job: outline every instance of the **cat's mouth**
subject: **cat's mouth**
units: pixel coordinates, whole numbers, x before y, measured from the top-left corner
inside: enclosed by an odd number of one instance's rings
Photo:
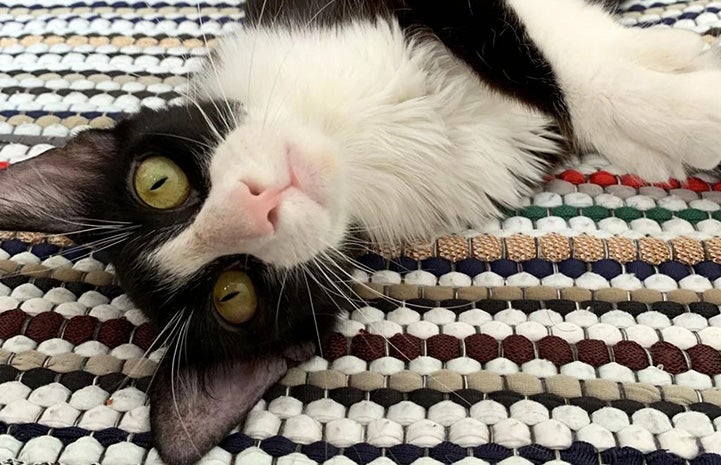
[[[250,187],[251,200],[244,202],[245,206],[243,211],[232,213],[239,213],[247,218],[257,217],[253,222],[258,223],[268,223],[269,228],[262,228],[258,231],[236,231],[235,237],[247,236],[248,240],[259,239],[266,239],[270,240],[277,231],[281,221],[280,210],[287,196],[300,195],[306,197],[321,207],[325,207],[327,200],[323,195],[322,191],[314,182],[311,176],[303,170],[299,170],[289,158],[288,166],[290,183],[279,189],[270,189],[266,191],[256,188]],[[208,238],[219,244],[227,240],[227,234],[222,237]]]
[[[306,161],[298,155],[299,151],[293,144],[289,143],[286,146],[286,157],[288,166],[290,182],[288,188],[295,188],[322,207],[328,206],[328,194],[327,189],[324,189],[322,180],[318,179],[323,170],[321,167],[314,166]]]

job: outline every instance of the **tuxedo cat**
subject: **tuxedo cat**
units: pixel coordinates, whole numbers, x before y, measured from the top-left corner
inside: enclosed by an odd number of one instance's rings
[[[721,59],[694,33],[668,29],[625,29],[607,11],[612,1],[558,0],[250,0],[246,26],[223,40],[209,57],[205,69],[192,78],[185,105],[158,110],[145,109],[106,130],[87,130],[59,148],[0,172],[0,228],[72,234],[78,241],[105,245],[124,290],[162,332],[158,342],[169,346],[150,390],[152,431],[160,456],[170,465],[188,464],[199,459],[239,423],[267,389],[283,375],[290,364],[307,359],[347,299],[353,251],[360,237],[387,243],[428,237],[477,224],[508,206],[513,207],[576,149],[599,151],[619,167],[653,181],[685,176],[688,170],[714,169],[721,159]]]

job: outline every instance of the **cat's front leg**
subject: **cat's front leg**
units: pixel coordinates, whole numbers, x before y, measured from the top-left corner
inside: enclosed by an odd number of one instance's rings
[[[563,97],[575,138],[584,148],[598,150],[618,166],[652,180],[661,180],[670,176],[684,177],[688,167],[698,169],[714,169],[721,161],[721,59],[716,51],[709,50],[702,38],[692,32],[670,29],[630,29],[622,27],[597,4],[586,0],[506,0],[508,5],[521,21],[528,35],[552,68]]]

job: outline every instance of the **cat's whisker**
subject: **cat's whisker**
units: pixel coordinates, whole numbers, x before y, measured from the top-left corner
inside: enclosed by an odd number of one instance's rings
[[[100,246],[103,246],[118,239],[123,239],[129,236],[134,233],[131,231],[122,231],[118,232],[114,235],[93,241],[83,244],[84,248],[93,249],[89,253],[98,252],[97,248]]]
[[[180,364],[178,358],[178,351],[180,346],[179,341],[185,327],[191,322],[189,317],[184,323],[177,335],[176,341],[171,343],[173,346],[173,354],[171,360],[170,376],[171,392],[175,411],[181,426],[186,435],[188,440],[193,448],[196,452],[198,457],[202,457],[202,455],[195,444],[193,438],[188,429],[179,408],[175,383],[176,377],[175,373],[177,368],[178,375],[180,373]],[[189,402],[194,402],[194,399],[185,399]],[[181,382],[180,377],[178,376],[178,381]],[[178,387],[182,387],[179,383]]]
[[[380,335],[384,339],[388,346],[392,348],[403,358],[406,363],[409,363],[413,360],[404,353],[391,341],[387,337]],[[441,380],[437,378],[432,378],[443,387],[452,392],[451,387],[447,385]],[[365,318],[368,319],[362,307],[354,305],[355,309]],[[348,284],[341,280],[333,283],[335,285],[338,283],[342,284],[347,287],[350,292],[355,293]],[[473,404],[469,401],[461,396],[457,396],[470,408]],[[337,267],[342,268],[324,253],[329,262]],[[317,262],[324,267],[328,267],[327,262]],[[407,341],[408,335],[404,333],[400,333]],[[326,274],[321,271],[326,278],[330,280]]]
[[[258,37],[258,35],[256,35],[253,41],[248,69],[248,73],[247,80],[248,84],[247,86],[246,95],[249,95],[251,90],[252,85],[252,73],[254,65],[255,54]],[[262,24],[263,19],[266,11],[267,4],[267,0],[263,0],[259,17],[258,24]]]
[[[176,324],[178,320],[180,320],[182,313],[176,313],[167,321],[159,333],[155,337],[141,357],[141,359],[147,359],[149,355],[152,351],[156,350],[165,343],[159,343],[163,338],[166,342],[172,332],[170,328]],[[168,332],[168,334],[164,333]]]
[[[320,284],[307,269],[303,266],[302,270],[310,304],[316,332],[317,340],[317,350],[320,357],[324,358],[323,350],[323,346],[319,327],[317,319],[318,314],[317,314],[312,298],[312,294],[310,290],[310,286],[308,280],[309,275],[313,278],[323,291],[327,293],[324,288]],[[325,378],[324,383],[327,384],[328,373],[324,371],[323,376]],[[326,441],[326,455],[328,445]],[[313,260],[315,262],[315,256]]]
[[[218,115],[222,116],[227,112],[229,119],[232,119],[236,127],[238,126],[237,120],[229,100],[223,94],[223,98],[226,108],[226,112],[223,111],[218,105],[216,99],[210,99],[209,102],[211,102]],[[221,123],[224,123],[225,129],[228,133],[232,127],[227,120],[223,119]],[[223,138],[222,136],[218,138],[218,143],[222,142]],[[217,126],[215,132],[218,133]]]
[[[33,212],[59,222],[76,226],[104,228],[111,229],[131,225],[131,222],[99,219],[80,217],[60,217],[52,213],[44,207],[32,203],[24,199],[14,199],[0,198],[0,202],[5,202],[12,205],[12,208],[16,209],[19,207],[28,207]],[[28,190],[32,187],[28,185]]]
[[[116,246],[120,244],[133,233],[125,233],[118,236],[99,241],[92,246],[92,250],[75,258],[76,262],[86,258],[90,257],[94,254],[111,248]]]
[[[171,328],[165,337],[162,343],[157,346],[156,350],[163,346],[167,347],[169,343],[173,337],[176,330],[178,326],[182,320],[183,312],[179,312],[166,324],[166,328],[170,327]],[[151,386],[155,379],[159,371],[159,367],[168,355],[168,351],[167,349],[162,355],[156,366],[156,369],[151,378],[148,385]],[[157,336],[154,343],[161,339]]]
[[[360,262],[344,253],[338,248],[329,244],[326,244],[327,249],[337,254],[341,260],[347,262],[351,265],[360,270],[371,274],[373,270]],[[369,248],[367,251],[372,252]]]
[[[352,300],[348,293],[342,291],[337,284],[339,282],[336,280],[332,280],[324,270],[324,267],[329,273],[333,274],[332,272],[325,263],[321,261],[316,262],[317,269],[323,276],[327,280],[329,284],[335,288],[338,292],[350,305],[354,310],[358,311],[361,315],[365,317],[362,307],[358,304]],[[324,287],[318,281],[314,279],[323,290],[327,293]],[[386,338],[384,338],[390,346],[394,345]]]
[[[74,219],[89,222],[94,222],[99,224],[97,225],[103,225],[103,224],[120,226],[127,225],[133,225],[134,223],[130,221],[112,220],[96,218],[77,217]]]
[[[287,59],[290,55],[292,51],[293,47],[292,45],[287,52],[283,59],[278,66],[275,77],[268,96],[264,112],[263,113],[263,119],[261,127],[261,136],[267,125],[269,110],[275,96],[275,93],[282,69]]]
[[[279,318],[280,310],[282,299],[282,297],[288,278],[290,272],[286,270],[284,278],[281,284],[281,288],[278,294],[277,301],[275,316],[275,325],[276,335],[280,335],[279,324]]]
[[[149,354],[166,343],[170,334],[165,335],[162,343],[158,344],[160,342],[164,335],[175,322],[180,319],[181,315],[180,313],[176,313],[173,317],[169,319],[160,332],[156,336],[138,360],[142,361],[145,360],[149,360]],[[124,388],[128,383],[132,381],[142,363],[137,363],[125,376],[119,388],[120,389]],[[153,374],[149,384],[151,384],[157,371],[157,366],[156,370]]]
[[[311,307],[311,312],[313,317],[316,333],[318,345],[318,350],[321,357],[323,357],[321,335],[318,323],[316,314],[315,307],[312,297],[312,293],[310,291],[310,287],[307,278],[307,273],[304,277],[306,288],[308,291],[309,302]]]
[[[334,289],[330,289],[325,285],[317,280],[309,269],[306,264],[302,269],[307,273],[309,273],[309,275],[324,292],[330,297],[335,296],[345,300],[349,299],[347,293],[340,291],[335,288]],[[322,265],[314,259],[313,264],[317,269]],[[352,306],[353,302],[349,301]],[[332,285],[332,281],[328,284]]]
[[[308,283],[307,278],[308,276],[319,286],[320,290],[324,293],[333,301],[334,300],[326,286],[323,285],[308,268],[307,265],[302,265],[301,269],[306,279],[306,286],[308,287]],[[351,299],[345,294],[342,293],[337,295],[339,295],[343,298],[347,299],[350,303],[352,307],[356,307],[355,306]],[[322,342],[319,338],[318,345],[318,351],[322,358]],[[317,268],[320,265],[316,263],[316,256],[312,261]],[[333,312],[328,315],[337,317],[337,313]],[[326,441],[326,455],[328,445]],[[327,378],[327,373],[324,373],[324,377]],[[309,288],[308,290],[309,296],[311,294]],[[314,315],[317,315],[315,311],[314,310]]]
[[[325,5],[318,9],[318,10],[307,22],[304,27],[307,28],[329,7],[333,5],[338,0],[329,0]]]
[[[76,262],[85,258],[89,257],[93,254],[114,246],[120,243],[133,233],[128,232],[98,241],[88,248],[92,248],[92,250],[75,258]],[[25,270],[21,268],[17,271],[0,275],[0,283],[5,279],[21,276],[25,276],[32,277],[36,275],[39,276],[53,270],[68,266],[66,263],[54,266],[45,266],[41,269],[33,270]],[[63,256],[62,252],[54,255],[55,256]],[[96,249],[97,245],[102,245],[103,247]]]
[[[177,353],[179,345],[178,342],[182,331],[182,327],[185,323],[181,318],[182,323],[176,327],[172,338],[168,344],[168,349],[172,351],[170,362],[171,363],[170,370],[171,394],[174,404],[174,408],[178,417],[182,425],[182,415],[180,414],[179,407],[177,403],[177,398],[175,386],[175,381],[176,377],[175,373],[176,367]]]
[[[217,145],[212,145],[208,143],[195,139],[175,134],[158,132],[149,132],[148,135],[154,135],[173,138],[189,142],[200,145],[205,148],[211,151],[215,150],[217,147]]]
[[[188,360],[186,347],[187,340],[187,336],[192,320],[192,318],[188,315],[185,322],[181,328],[178,340],[175,342],[178,346],[178,363],[179,369],[183,365],[183,361],[187,362]],[[182,378],[178,381],[182,382],[185,381],[190,385],[192,381],[190,375],[184,379]]]
[[[207,37],[203,29],[203,22],[200,4],[198,1],[197,7],[200,29],[205,46],[208,51],[207,57],[215,76],[217,86],[220,91],[230,118],[233,119],[235,126],[238,126],[238,121],[234,113],[232,104],[231,105],[221,81],[221,77],[213,57],[213,51],[209,49],[208,44]],[[212,102],[219,114],[222,114],[214,99]],[[225,125],[229,130],[229,125]]]
[[[375,290],[367,286],[368,291],[376,295],[379,299],[394,303],[404,307],[405,303],[402,300],[396,299],[381,292]],[[364,267],[362,264],[355,261],[350,257],[349,257],[341,251],[330,245],[326,246],[342,257],[342,259],[347,261],[362,269],[365,268],[364,271],[370,272],[374,271]],[[348,277],[349,282],[359,282],[358,280],[332,260],[328,260],[337,267],[338,267],[339,271]],[[464,307],[463,303],[458,305],[453,305],[444,307],[451,310]],[[435,308],[430,306],[419,306],[419,308],[430,309]]]
[[[108,227],[104,226],[96,227],[91,227],[83,230],[79,230],[66,233],[62,233],[44,234],[44,237],[63,237],[81,234],[86,234],[92,232],[97,232],[96,235],[103,234],[111,234],[126,231],[132,229],[136,229],[140,227],[139,225],[126,225],[128,226]]]
[[[191,315],[188,315],[186,324],[183,332],[181,346],[182,344],[182,351],[184,359],[187,363],[189,360],[187,349],[187,339],[189,331],[191,325],[192,315],[192,309],[191,311]]]
[[[95,235],[116,233],[124,228],[110,228],[102,226],[100,227],[93,227],[85,229],[78,230],[65,233],[54,233],[34,232],[32,233],[34,237],[47,239],[68,237],[76,235],[85,234],[93,232],[97,233]]]
[[[286,58],[287,58],[293,48],[292,46],[281,63],[278,68],[274,82],[270,92],[263,117],[263,121],[261,127],[261,134],[263,133],[266,127],[270,105],[274,97],[277,81]],[[250,95],[252,86],[252,76],[256,47],[259,35],[256,35],[253,41],[248,69],[248,77],[247,79],[248,83],[246,95]],[[263,18],[266,12],[267,0],[264,0],[261,9],[260,16],[256,23],[259,24],[263,24]],[[280,14],[279,10],[273,20],[271,27],[274,27]]]
[[[94,219],[80,218],[74,220],[70,218],[64,218],[56,216],[49,212],[45,211],[44,210],[43,214],[48,217],[57,221],[77,226],[88,227],[95,227],[109,229],[113,229],[132,224],[132,223],[125,222],[111,223],[107,221],[99,224],[93,224]]]
[[[358,308],[355,302],[351,298],[348,293],[339,288],[337,284],[339,281],[336,275],[336,279],[332,279],[326,272],[326,271],[332,275],[336,274],[332,272],[328,266],[324,261],[318,259],[314,259],[314,263],[317,269],[323,276],[328,283],[333,288],[330,292],[339,297],[345,300],[354,308]],[[320,287],[325,288],[317,279],[316,282]],[[326,292],[330,291],[326,289]]]
[[[270,90],[263,115],[263,121],[261,127],[261,135],[267,125],[270,107],[275,97],[275,93],[282,69],[286,61],[294,49],[294,43],[288,50],[279,64],[273,83]],[[306,28],[321,15],[324,10],[333,4],[337,0],[330,0],[327,4],[320,8],[312,18],[306,23]],[[280,115],[282,105],[278,105],[278,110],[275,119],[277,119]],[[255,48],[255,41],[254,43],[254,47],[252,52],[251,61],[254,56]],[[248,88],[250,89],[250,78],[248,81],[249,83]],[[258,21],[259,25],[262,21]],[[250,95],[250,90],[248,92]]]
[[[222,134],[220,133],[215,125],[200,104],[196,100],[192,99],[189,101],[196,107],[208,126],[211,131],[212,131],[219,142],[223,140]]]

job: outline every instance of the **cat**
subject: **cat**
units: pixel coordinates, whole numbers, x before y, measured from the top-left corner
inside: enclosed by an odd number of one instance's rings
[[[0,228],[69,234],[80,243],[104,244],[124,291],[160,330],[168,349],[150,388],[152,434],[161,458],[170,465],[193,463],[223,439],[291,365],[309,358],[348,300],[349,275],[360,239],[393,244],[466,228],[516,205],[576,150],[598,150],[619,167],[653,181],[685,177],[690,170],[714,170],[721,160],[721,59],[694,33],[668,29],[625,29],[609,13],[619,2],[583,0],[252,0],[247,3],[245,27],[218,43],[204,69],[191,78],[185,104],[159,109],[143,109],[109,128],[83,131],[63,146],[0,172]]]

